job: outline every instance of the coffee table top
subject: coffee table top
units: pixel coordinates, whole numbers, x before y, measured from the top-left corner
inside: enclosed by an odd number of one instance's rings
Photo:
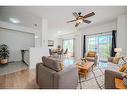
[[[81,62],[76,64],[78,67],[78,68],[82,69],[86,69],[86,70],[91,68],[94,64],[94,62],[88,61],[86,63],[82,64]]]

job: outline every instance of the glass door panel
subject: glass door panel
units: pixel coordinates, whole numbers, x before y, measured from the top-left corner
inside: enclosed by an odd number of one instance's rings
[[[74,39],[66,39],[68,40],[63,40],[63,46],[64,52],[67,48],[68,50],[68,55],[70,56],[74,56]]]
[[[99,36],[99,44],[98,42],[99,50],[99,57],[102,59],[100,60],[104,60],[110,56],[111,46],[111,44],[112,40],[111,42],[112,38],[111,35],[102,35],[104,36]]]
[[[87,47],[88,45],[87,50],[88,51],[94,51],[98,52],[98,47],[97,42],[98,40],[96,36],[91,36],[93,37],[89,37],[87,43],[88,41]]]

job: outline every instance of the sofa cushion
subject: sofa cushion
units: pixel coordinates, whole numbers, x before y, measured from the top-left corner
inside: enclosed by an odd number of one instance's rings
[[[95,57],[86,57],[86,60],[90,61],[94,61],[95,59]]]
[[[119,69],[120,72],[124,72],[127,68],[127,64],[126,64],[121,67]]]
[[[118,63],[119,68],[120,67],[126,64],[127,64],[126,60],[125,62],[124,60],[126,59],[123,60],[121,57]]]
[[[127,75],[127,67],[125,71],[124,69],[124,73],[126,73]]]
[[[44,66],[45,66],[58,72],[59,70],[60,72],[63,68],[62,64],[61,66],[61,61],[57,60],[54,60],[50,58],[45,57],[44,55],[42,58],[42,59]]]
[[[56,61],[60,63],[60,66],[63,71],[64,68],[64,63],[61,61],[60,60],[58,57],[48,57],[48,58]]]
[[[120,57],[114,57],[112,62],[116,64],[118,64],[118,63],[120,59]]]
[[[118,71],[120,67],[118,65],[111,62],[107,62],[107,65],[105,69],[109,70]]]

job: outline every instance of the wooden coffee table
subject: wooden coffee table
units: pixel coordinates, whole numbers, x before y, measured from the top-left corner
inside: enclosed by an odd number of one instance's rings
[[[86,63],[82,64],[80,63],[82,62],[80,62],[76,64],[79,70],[79,75],[83,75],[85,78],[85,80],[88,73],[90,70],[91,69],[93,69],[94,62],[87,61]]]

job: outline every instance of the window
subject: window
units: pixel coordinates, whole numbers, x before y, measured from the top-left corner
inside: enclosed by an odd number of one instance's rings
[[[68,50],[68,55],[70,56],[74,56],[74,39],[65,39],[67,40],[63,40],[63,46],[64,52],[67,48]]]

